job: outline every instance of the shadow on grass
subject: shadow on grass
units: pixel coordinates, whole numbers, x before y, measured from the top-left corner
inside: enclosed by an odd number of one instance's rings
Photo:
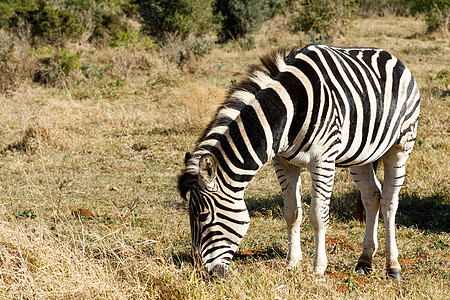
[[[250,262],[254,260],[266,260],[278,258],[285,258],[287,253],[279,246],[280,245],[274,244],[269,246],[264,250],[257,250],[259,249],[251,250],[238,250],[238,252],[233,256],[233,260],[238,261],[248,261]]]
[[[450,232],[450,206],[449,195],[442,193],[437,193],[423,197],[413,193],[401,193],[399,203],[396,219],[396,223],[408,227],[415,227],[421,230],[437,232]],[[250,216],[264,216],[278,218],[283,218],[283,200],[281,194],[261,198],[253,198],[245,199]],[[339,221],[346,222],[356,219],[355,206],[355,202],[358,196],[358,190],[355,189],[347,193],[332,194],[330,205],[330,211],[333,218]],[[311,195],[307,195],[301,200],[309,206],[311,199]]]
[[[191,266],[193,262],[192,257],[190,251],[183,251],[185,252],[180,252],[172,253],[172,259],[175,265],[180,268],[182,265],[191,264]]]
[[[281,193],[277,195],[272,195],[262,198],[247,198],[245,200],[250,216],[261,216],[277,218],[283,218],[283,199]],[[333,217],[343,221],[347,221],[355,219],[355,201],[359,193],[356,190],[349,193],[343,194],[332,195],[330,203],[330,210]],[[302,198],[302,203],[307,204],[302,207],[309,214],[308,208],[311,202],[311,195],[304,195]]]
[[[269,246],[264,250],[257,250],[259,249],[251,250],[239,250],[235,253],[233,257],[233,261],[250,262],[256,260],[266,260],[278,258],[282,258],[286,257],[286,253],[279,245],[275,244]],[[175,265],[179,268],[183,265],[192,265],[193,261],[190,252],[177,252],[172,254],[172,259]]]
[[[283,199],[281,193],[277,195],[270,195],[266,197],[260,198],[261,197],[255,198],[245,198],[245,201],[250,217],[259,216],[278,218],[283,218]]]
[[[441,232],[450,232],[450,214],[449,195],[438,193],[425,197],[421,197],[413,193],[414,194],[400,194],[399,206],[396,219],[396,224],[408,227],[414,227],[422,231]],[[246,199],[247,207],[251,216],[263,216],[279,218],[283,217],[282,209],[283,205],[283,200],[280,194],[263,198],[252,198]],[[347,222],[356,219],[354,209],[356,199],[358,195],[358,191],[356,189],[348,193],[343,193],[332,196],[330,204],[330,210],[334,219],[341,222]],[[266,260],[286,257],[285,251],[280,247],[276,244],[268,246],[266,249],[244,250],[239,250],[233,257],[233,261],[250,262],[257,260]],[[192,264],[192,259],[189,251],[173,253],[172,257],[174,264],[179,266]],[[310,195],[306,195],[303,199],[303,202],[309,205],[311,200]]]
[[[421,197],[413,193],[411,194],[404,194],[400,196],[399,206],[396,218],[396,223],[409,227],[414,226],[421,230],[424,230],[436,232],[450,232],[450,206],[449,195],[438,193],[425,197]]]

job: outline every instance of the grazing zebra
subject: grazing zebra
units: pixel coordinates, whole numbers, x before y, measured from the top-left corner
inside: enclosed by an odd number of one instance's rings
[[[288,267],[296,267],[302,259],[300,243],[300,226],[302,219],[300,188],[300,167],[307,167],[312,177],[312,193],[310,209],[310,219],[315,236],[314,273],[323,277],[327,264],[325,245],[325,233],[329,220],[329,206],[336,167],[350,167],[350,173],[360,190],[366,214],[366,225],[362,253],[358,260],[356,271],[363,274],[371,270],[372,259],[377,248],[377,226],[380,207],[385,220],[386,240],[386,264],[388,277],[401,280],[401,270],[395,238],[395,216],[398,205],[398,195],[405,178],[405,164],[415,142],[419,109],[419,92],[411,73],[402,62],[384,50],[373,48],[340,48],[321,45],[311,45],[289,52],[279,50],[260,59],[267,71],[255,66],[251,67],[247,78],[231,91],[200,139],[193,153],[187,153],[185,159],[186,168],[179,177],[178,188],[183,198],[188,198],[192,240],[192,255],[208,272],[222,277],[226,275],[231,260],[249,226],[249,215],[243,200],[245,188],[264,163],[272,159],[281,188],[284,201],[284,215],[287,225],[289,242],[287,258]],[[379,159],[384,162],[384,181],[383,190],[375,175],[374,165]]]

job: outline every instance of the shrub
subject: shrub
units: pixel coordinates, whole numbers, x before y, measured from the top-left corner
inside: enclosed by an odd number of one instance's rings
[[[68,41],[74,39],[78,38],[81,36],[83,29],[79,21],[66,9],[56,9],[51,7],[43,0],[36,9],[35,7],[30,8],[28,7],[16,9],[13,15],[8,20],[9,26],[13,32],[20,36],[27,35],[33,45],[37,45],[45,43],[61,46]]]
[[[189,61],[201,58],[209,54],[213,47],[214,47],[214,43],[208,38],[199,38],[183,40],[179,35],[168,33],[164,37],[160,49],[161,55],[171,62],[176,63],[178,67],[183,68]]]
[[[214,43],[208,38],[203,39],[199,38],[196,38],[196,39],[190,42],[189,45],[189,51],[196,57],[202,57],[208,55],[211,51],[212,47],[213,49]]]
[[[34,45],[44,43],[51,44],[55,43],[55,36],[57,36],[56,43],[60,43],[60,39],[57,35],[61,33],[69,39],[79,39],[97,43],[108,44],[110,38],[120,31],[125,32],[129,30],[130,25],[126,22],[127,18],[133,18],[137,16],[136,6],[132,0],[56,0],[58,1],[28,0],[15,1],[13,0],[0,0],[0,27],[8,27],[15,34],[23,38],[28,38],[32,43],[35,39]],[[39,26],[34,26],[37,22]],[[49,40],[48,36],[52,36]],[[63,43],[65,42],[63,35]]]
[[[445,10],[433,9],[425,14],[425,21],[427,25],[427,28],[428,32],[432,32],[436,31],[440,28],[442,28],[447,31],[450,30],[450,25],[449,21],[450,13],[450,7]]]
[[[220,37],[222,41],[244,37],[257,31],[263,22],[272,16],[272,12],[269,0],[216,0],[214,7],[215,15],[221,16],[222,20],[222,27],[220,33]]]
[[[294,6],[294,16],[289,23],[294,32],[302,31],[308,33],[314,42],[318,40],[327,41],[337,34],[345,33],[346,28],[349,24],[351,20],[355,17],[357,9],[357,0],[304,0]]]
[[[60,83],[65,84],[65,79],[73,72],[80,69],[80,64],[79,60],[82,53],[73,54],[70,50],[59,50],[50,56],[39,59],[40,67],[36,71],[33,77],[34,82],[46,85],[56,85]]]
[[[420,13],[425,13],[425,21],[427,25],[428,32],[433,32],[440,28],[444,28],[444,30],[450,30],[450,25],[449,21],[450,15],[450,2],[447,0],[411,0],[411,11],[413,14]]]
[[[140,41],[140,39],[139,32],[136,32],[118,31],[114,36],[110,37],[110,47],[123,47],[130,48],[138,42]]]
[[[1,93],[7,90],[14,84],[14,80],[12,75],[12,69],[10,66],[15,45],[15,43],[7,37],[3,35],[0,35],[0,93]]]
[[[163,40],[166,33],[173,33],[185,38],[190,34],[198,36],[202,36],[210,32],[215,33],[217,30],[220,22],[214,18],[212,7],[212,0],[182,0],[178,1],[166,0],[135,0],[138,6],[138,10],[142,18],[144,32]]]
[[[91,21],[95,25],[90,36],[88,40],[92,42],[108,45],[110,40],[114,38],[120,34],[128,31],[127,25],[122,19],[119,15],[104,10],[100,8],[98,11],[92,12]]]

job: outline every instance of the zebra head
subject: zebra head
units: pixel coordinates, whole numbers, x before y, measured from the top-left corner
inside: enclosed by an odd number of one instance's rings
[[[179,178],[178,186],[181,196],[188,201],[192,241],[192,247],[191,252],[195,265],[202,265],[209,275],[226,276],[230,262],[249,226],[249,215],[242,197],[238,198],[226,192],[221,181],[220,170],[216,159],[211,153],[197,153],[191,154],[187,152],[185,159],[186,168]]]

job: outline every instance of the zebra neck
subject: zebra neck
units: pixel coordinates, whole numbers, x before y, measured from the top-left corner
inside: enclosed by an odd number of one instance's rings
[[[234,194],[234,197],[242,198],[244,189],[262,166],[272,157],[267,155],[266,144],[265,138],[256,135],[251,138],[247,135],[245,130],[240,131],[238,127],[243,126],[240,116],[234,120],[230,121],[228,126],[222,125],[211,128],[204,136],[197,146],[195,153],[201,155],[208,153],[213,155],[217,161],[217,171],[219,179],[224,190],[229,194]]]

